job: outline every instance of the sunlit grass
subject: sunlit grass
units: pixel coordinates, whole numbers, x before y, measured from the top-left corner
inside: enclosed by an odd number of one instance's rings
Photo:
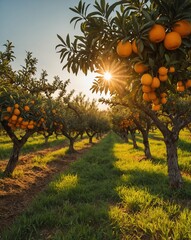
[[[55,135],[50,136],[47,145],[45,143],[44,137],[41,135],[39,135],[35,134],[34,136],[30,137],[25,145],[21,151],[21,155],[24,154],[40,150],[44,149],[48,147],[53,147],[59,145],[57,144],[62,144],[65,139],[65,137],[61,136],[60,135],[57,139]],[[4,160],[9,158],[12,150],[12,147],[13,145],[8,136],[4,135],[4,138],[2,135],[0,138],[0,160]]]
[[[3,234],[4,240],[36,239],[71,240],[75,239],[94,240],[157,239],[187,240],[191,238],[191,214],[189,202],[191,197],[191,181],[190,176],[184,176],[185,184],[184,188],[179,191],[172,191],[169,189],[164,146],[164,142],[155,137],[159,137],[158,132],[152,134],[150,141],[154,160],[140,160],[143,154],[143,147],[141,141],[138,142],[139,150],[133,150],[131,142],[123,143],[115,134],[110,134],[98,144],[93,147],[81,158],[77,161],[71,164],[69,169],[65,172],[59,175],[39,197],[38,196],[30,207],[16,222],[10,229]],[[185,151],[186,155],[188,150],[186,147]],[[184,150],[181,155],[184,157]]]

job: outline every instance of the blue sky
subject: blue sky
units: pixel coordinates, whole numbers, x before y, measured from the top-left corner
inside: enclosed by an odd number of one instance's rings
[[[69,89],[75,89],[76,93],[83,91],[89,98],[99,98],[100,95],[93,94],[92,96],[90,89],[94,76],[93,74],[89,74],[86,78],[82,72],[77,76],[68,73],[67,70],[62,71],[62,66],[60,63],[59,54],[56,53],[55,46],[60,43],[57,34],[61,35],[64,39],[68,32],[71,36],[78,33],[78,27],[74,30],[74,25],[70,23],[71,18],[76,15],[69,8],[77,5],[79,1],[77,0],[0,0],[0,49],[3,50],[3,45],[8,40],[13,42],[16,59],[13,66],[15,70],[18,70],[23,63],[24,65],[24,59],[26,55],[26,51],[32,52],[34,57],[38,58],[38,64],[37,66],[38,70],[37,77],[39,76],[42,69],[47,70],[49,76],[49,80],[52,81],[53,77],[57,75],[64,80],[70,79],[71,83]],[[84,2],[93,4],[95,0],[87,0]],[[108,0],[109,3],[115,2],[115,0]]]

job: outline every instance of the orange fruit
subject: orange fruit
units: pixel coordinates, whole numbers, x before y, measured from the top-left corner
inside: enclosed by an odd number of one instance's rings
[[[160,97],[163,98],[167,97],[167,93],[164,92],[160,94]]]
[[[19,108],[19,104],[15,103],[17,104],[14,104],[14,108]]]
[[[132,46],[130,42],[129,41],[125,42],[123,42],[122,40],[118,42],[116,52],[117,50],[117,54],[121,57],[129,57],[131,55],[132,51]]]
[[[168,80],[168,75],[159,75],[159,80],[162,82],[164,82]]]
[[[159,111],[161,106],[160,104],[154,105],[156,104],[152,104],[152,110],[155,111]]]
[[[157,98],[156,93],[153,91],[152,91],[148,93],[148,96],[150,100],[153,100]]]
[[[16,121],[17,119],[17,115],[13,115],[11,118],[12,121]]]
[[[164,45],[166,49],[170,50],[174,50],[180,47],[180,46],[182,42],[182,41],[181,37],[179,33],[172,31],[174,32],[170,32],[166,34],[164,41]]]
[[[163,66],[159,68],[158,71],[159,75],[167,75],[168,71],[169,70],[165,67]]]
[[[20,110],[17,108],[15,108],[13,113],[18,116],[19,114],[20,116]]]
[[[183,86],[183,82],[182,81],[178,81],[177,84],[177,86]]]
[[[175,67],[173,66],[171,66],[168,71],[171,73],[174,73],[175,71]]]
[[[167,98],[165,97],[163,98],[161,98],[161,102],[162,104],[166,104],[167,100]]]
[[[174,31],[180,34],[181,37],[185,37],[191,34],[191,23],[186,20],[179,20],[181,21],[177,21],[173,27],[173,31]]]
[[[30,109],[29,106],[25,105],[27,106],[24,106],[24,110],[27,111],[31,110]]]
[[[23,126],[27,126],[29,122],[27,121],[23,121],[22,124]]]
[[[7,112],[12,112],[12,107],[8,106],[10,107],[7,107],[7,110],[6,108]]]
[[[152,81],[151,88],[158,88],[160,86],[160,82],[159,78],[155,77],[153,77]]]
[[[20,124],[23,120],[23,118],[21,117],[20,118],[19,116],[18,121]]]
[[[29,129],[33,129],[34,127],[34,125],[32,124],[30,124],[26,127]]]
[[[160,102],[159,98],[157,98],[153,100],[152,101],[154,105],[158,105]]]
[[[154,24],[150,30],[149,33],[149,39],[151,42],[158,43],[164,40],[166,33],[165,34],[165,29],[162,25],[158,24]]]
[[[152,81],[153,79],[151,75],[147,73],[143,74],[141,78],[141,82],[143,85],[147,85],[148,86],[152,84]]]
[[[151,87],[146,85],[144,85],[142,86],[142,90],[144,93],[148,93],[152,91]]]
[[[148,67],[142,63],[138,62],[136,63],[135,63],[134,67],[134,71],[137,73],[143,73],[148,70]]]
[[[136,45],[136,40],[134,39],[132,43],[132,48],[133,52],[137,54],[138,52],[137,43]]]
[[[187,88],[191,87],[191,79],[187,80],[185,86],[186,84],[186,88]]]
[[[3,118],[3,120],[8,120],[10,117],[7,115],[6,114]]]
[[[183,92],[185,89],[185,87],[183,86],[177,86],[177,91],[179,92]]]
[[[143,100],[147,101],[148,103],[150,100],[148,93],[145,93],[144,91],[143,96]]]

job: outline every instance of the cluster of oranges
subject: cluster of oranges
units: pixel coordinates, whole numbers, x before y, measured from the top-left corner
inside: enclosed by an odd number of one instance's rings
[[[142,86],[143,95],[143,99],[148,102],[152,102],[152,110],[157,111],[161,109],[161,104],[165,104],[167,101],[167,94],[165,93],[157,94],[155,90],[160,87],[161,83],[168,80],[168,73],[172,73],[175,72],[175,68],[173,66],[168,69],[163,66],[158,69],[158,73],[156,77],[151,76],[151,74],[147,73],[148,67],[144,63],[136,62],[133,67],[136,73],[142,74],[141,80]],[[162,42],[165,48],[170,51],[177,49],[181,46],[182,42],[182,38],[188,37],[191,33],[191,23],[186,20],[180,20],[173,25],[171,29],[165,29],[165,27],[159,24],[154,24],[151,28],[148,33],[148,37],[149,41],[156,44]],[[118,42],[116,51],[120,57],[129,57],[133,52],[138,54],[138,50],[135,39],[133,42],[128,41],[124,42],[122,41]],[[183,92],[187,88],[191,87],[191,80],[187,80],[186,83],[180,80],[177,84],[177,92]]]
[[[133,120],[129,119],[123,119],[120,123],[120,127],[121,129],[125,129],[128,128],[128,127],[133,125]]]
[[[182,38],[184,38],[190,35],[191,33],[191,23],[186,20],[180,20],[174,24],[170,32],[166,33],[166,31],[165,27],[159,24],[154,24],[152,28],[150,29],[149,34],[149,39],[151,42],[158,43],[164,41],[164,47],[168,50],[174,50],[180,47],[182,43]]]
[[[180,47],[182,43],[182,38],[184,38],[190,35],[191,33],[191,23],[186,20],[180,20],[173,25],[171,30],[170,32],[166,32],[166,30],[164,26],[159,24],[154,24],[148,33],[148,37],[151,43],[159,43],[163,41],[164,45],[164,47],[168,50],[174,50]],[[119,56],[122,57],[129,57],[132,53],[133,52],[137,54],[138,53],[138,49],[135,38],[132,42],[130,41],[124,41],[122,40],[118,42],[116,50]]]
[[[143,74],[141,78],[142,89],[143,93],[143,100],[144,100],[148,102],[152,102],[152,110],[155,111],[156,111],[160,110],[161,106],[161,104],[166,104],[167,100],[167,94],[165,93],[160,93],[160,95],[159,95],[156,93],[156,89],[160,87],[161,83],[162,82],[167,80],[168,78],[167,72],[173,72],[176,70],[172,67],[168,69],[162,66],[158,69],[158,73],[159,75],[155,77],[153,77],[148,73]]]
[[[29,111],[30,113],[30,107],[27,105],[21,108],[17,103],[13,105],[15,106],[8,106],[6,109],[6,113],[3,118],[3,120],[8,121],[8,126],[11,127],[12,130],[14,130],[18,128],[26,130],[29,129],[34,129],[35,126],[40,126],[44,121],[44,119],[42,118],[37,122],[31,119],[31,120],[25,118],[21,115],[26,115]],[[23,114],[20,113],[22,112]]]
[[[184,92],[186,89],[191,87],[191,79],[188,79],[186,82],[180,81],[177,82],[177,89],[175,89],[179,92]]]

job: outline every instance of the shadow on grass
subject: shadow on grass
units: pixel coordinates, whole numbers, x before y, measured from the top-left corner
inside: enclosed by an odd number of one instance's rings
[[[191,198],[191,181],[187,180],[184,181],[184,184],[182,189],[174,190],[170,190],[169,185],[168,176],[162,173],[158,173],[154,171],[152,172],[139,169],[135,169],[127,171],[124,172],[126,176],[127,177],[124,178],[128,180],[123,182],[128,186],[141,188],[140,189],[146,188],[148,192],[149,192],[153,195],[158,196],[158,197],[170,200],[178,201],[179,202],[182,198],[182,200],[189,199]]]
[[[113,163],[117,160],[113,152],[113,146],[118,140],[115,135],[110,134],[97,145],[95,146],[80,159],[72,164],[69,170],[59,175],[41,195],[36,199],[28,210],[19,218],[11,228],[3,234],[3,239],[29,239],[30,237],[34,237],[34,239],[46,239],[47,236],[51,236],[51,239],[84,239],[89,240],[120,239],[118,231],[114,232],[111,226],[108,211],[109,213],[110,204],[117,204],[120,199],[115,189],[121,174],[120,170],[116,169]]]
[[[115,144],[120,142],[116,135],[110,134],[97,145],[95,146],[80,159],[70,166],[69,170],[59,175],[49,186],[33,203],[30,207],[15,223],[10,230],[4,233],[3,240],[38,239],[61,239],[70,240],[74,239],[97,240],[121,240],[121,233],[119,225],[111,220],[109,213],[112,206],[120,206],[121,200],[116,190],[118,186],[123,185],[129,187],[135,187],[141,189],[146,188],[148,192],[159,197],[169,200],[176,197],[177,199],[191,197],[191,192],[186,192],[191,186],[191,182],[187,182],[186,188],[180,192],[173,193],[169,191],[168,184],[168,179],[165,174],[138,169],[128,170],[122,171],[114,166],[118,160],[114,153],[113,148]],[[126,182],[123,177],[125,175],[127,178]]]
[[[182,139],[179,139],[177,146],[179,148],[183,151],[190,152],[191,152],[191,142],[186,141]]]

